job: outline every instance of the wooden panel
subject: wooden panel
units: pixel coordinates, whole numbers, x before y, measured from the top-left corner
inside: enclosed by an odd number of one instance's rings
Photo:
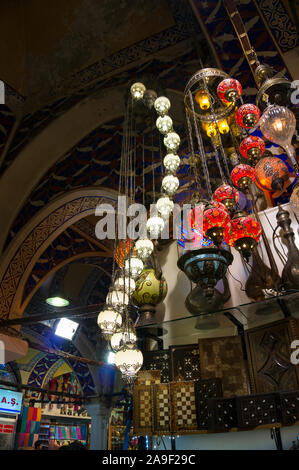
[[[134,433],[138,435],[150,435],[152,432],[152,411],[153,407],[152,386],[136,385],[134,386],[133,401],[133,421]]]
[[[196,407],[195,398],[195,390],[193,381],[187,381],[185,382],[172,382],[169,384],[170,388],[171,404],[171,425],[172,432],[178,432],[182,434],[196,431],[197,427]]]
[[[210,398],[223,397],[221,380],[216,378],[217,379],[212,379],[197,381],[195,383],[196,410],[197,414],[198,429],[208,429],[209,413],[208,401]]]
[[[229,431],[230,429],[237,428],[237,422],[236,403],[235,398],[213,398],[209,400],[209,430],[216,432],[220,432]]]
[[[274,393],[270,393],[266,394],[261,394],[237,397],[236,400],[238,423],[238,427],[248,429],[266,425],[273,425],[280,422],[280,415],[278,403],[278,396]]]
[[[218,378],[222,380],[223,396],[226,397],[230,397],[238,395],[247,395],[249,392],[249,381],[247,375],[246,365],[243,359],[243,352],[241,338],[237,336],[235,337],[229,337],[205,339],[200,339],[199,344],[201,367],[201,378],[204,379]]]
[[[143,353],[144,359],[142,370],[161,370],[161,383],[168,383],[171,379],[170,355],[169,350],[157,350],[153,351],[147,351]]]
[[[173,381],[181,381],[198,380],[201,378],[200,373],[200,360],[198,344],[191,344],[189,345],[175,346],[171,346],[170,349],[171,362],[172,378]]]
[[[299,388],[299,374],[298,366],[294,366],[290,361],[291,351],[290,346],[293,339],[298,339],[297,331],[297,321],[293,318],[289,318],[267,325],[249,330],[246,334],[246,344],[249,362],[251,384],[253,393],[266,393],[276,391],[282,391],[295,390]]]
[[[153,421],[153,434],[158,435],[169,434],[171,427],[171,414],[170,399],[169,384],[155,384],[153,387],[153,408],[154,412]]]
[[[279,394],[280,399],[280,403],[282,418],[282,424],[287,425],[292,425],[299,422],[299,391],[294,392],[283,392]]]

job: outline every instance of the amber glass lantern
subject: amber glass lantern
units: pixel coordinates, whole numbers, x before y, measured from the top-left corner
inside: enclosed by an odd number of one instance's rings
[[[195,95],[195,100],[202,110],[206,110],[209,109],[210,105],[210,102],[208,92],[207,94],[205,90],[198,90]]]
[[[255,161],[256,161],[260,158],[261,158],[266,148],[264,140],[257,136],[249,136],[243,140],[240,145],[240,151],[243,157],[250,160]]]
[[[217,94],[221,101],[226,104],[229,103],[236,101],[241,95],[242,91],[242,87],[239,81],[234,79],[224,79],[224,80],[220,82],[217,88]]]
[[[274,157],[265,157],[260,160],[257,164],[255,168],[255,172],[256,182],[259,187],[264,190],[271,191],[283,190],[285,182],[289,179],[289,174],[288,169],[286,165],[280,158]]]
[[[235,166],[231,173],[231,179],[233,183],[238,189],[243,190],[247,190],[251,184],[255,181],[255,169],[250,166],[246,164],[240,164],[236,166]]]
[[[250,128],[256,126],[259,120],[260,116],[260,111],[258,107],[252,104],[245,104],[241,106],[240,107],[236,113],[236,121],[241,127],[246,128]]]
[[[239,192],[234,188],[226,184],[222,184],[221,186],[217,188],[213,195],[214,200],[223,204],[228,210],[232,210],[234,206],[239,200]]]
[[[248,260],[251,253],[253,249],[256,245],[258,241],[261,234],[261,227],[258,221],[249,216],[241,215],[244,213],[238,213],[226,226],[224,230],[224,239],[228,245],[232,246],[240,252],[244,258]]]
[[[230,220],[230,216],[225,207],[221,202],[213,201],[207,205],[203,212],[203,232],[207,238],[211,239],[213,243],[217,246],[221,244],[223,239],[224,227],[228,224]]]

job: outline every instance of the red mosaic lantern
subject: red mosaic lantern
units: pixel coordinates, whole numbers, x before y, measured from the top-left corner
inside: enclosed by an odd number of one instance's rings
[[[246,164],[240,164],[236,166],[232,169],[231,175],[231,179],[234,185],[239,189],[244,190],[248,189],[250,184],[252,184],[255,180],[255,169],[250,166]]]
[[[220,82],[217,88],[217,94],[221,101],[227,104],[236,101],[241,95],[242,91],[242,87],[239,81],[234,79],[224,79],[224,80]]]
[[[118,265],[121,269],[124,265],[124,261],[130,252],[134,247],[134,241],[129,239],[125,240],[120,241],[120,242],[116,248],[115,253],[115,258]],[[135,249],[132,251],[135,252]]]
[[[232,210],[234,206],[239,200],[239,192],[234,188],[226,184],[222,184],[221,186],[216,189],[213,195],[214,200],[218,201],[216,202],[221,202],[228,210]]]
[[[260,111],[258,107],[252,104],[245,104],[241,106],[240,107],[236,113],[236,121],[241,127],[245,128],[249,128],[253,127],[258,123],[260,116]]]
[[[289,173],[288,169],[286,165],[280,158],[274,157],[265,157],[258,162],[255,168],[255,172],[256,182],[259,187],[264,190],[271,191],[283,190],[285,182],[289,179]]]
[[[255,136],[248,136],[248,137],[244,139],[241,143],[240,147],[240,151],[243,157],[254,161],[258,160],[263,154],[266,148],[264,140],[259,137]]]
[[[205,236],[212,240],[215,245],[220,245],[223,239],[224,227],[230,222],[230,217],[225,207],[221,202],[213,201],[206,206],[203,213],[203,232]]]
[[[234,247],[236,249],[242,254],[247,261],[253,249],[256,245],[260,237],[262,231],[261,226],[258,221],[248,216],[240,215],[240,212],[236,217],[231,220],[229,224],[227,224],[224,230],[224,238],[227,244]]]

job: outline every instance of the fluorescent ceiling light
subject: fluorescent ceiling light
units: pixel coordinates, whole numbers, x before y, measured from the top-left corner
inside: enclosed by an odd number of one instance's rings
[[[56,335],[69,340],[72,340],[73,337],[79,325],[79,324],[66,318],[63,318],[58,322],[55,333]]]
[[[46,299],[46,301],[49,305],[57,307],[62,307],[67,306],[69,305],[69,301],[66,299],[56,296],[58,297],[50,297]]]

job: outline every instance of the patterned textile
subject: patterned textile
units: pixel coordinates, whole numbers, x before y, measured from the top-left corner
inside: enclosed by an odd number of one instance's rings
[[[243,354],[241,338],[236,336],[237,337],[231,337],[204,339],[199,339],[199,345],[201,365],[201,375],[202,379],[220,378],[222,380],[223,394],[224,397],[230,397],[238,395],[247,395],[249,391],[248,388],[248,381],[245,364],[243,358]]]
[[[144,355],[143,370],[161,370],[161,383],[168,383],[171,379],[170,355],[169,350],[157,350],[155,351],[147,351],[143,353]]]
[[[209,430],[217,432],[229,431],[231,429],[237,427],[237,421],[236,404],[234,398],[213,398],[209,400]]]
[[[142,370],[138,372],[138,373],[136,381],[136,385],[147,385],[160,384],[161,382],[161,371],[159,370],[148,370],[150,371],[144,370]]]
[[[271,394],[267,394],[253,395],[237,397],[236,400],[238,423],[238,427],[245,428],[250,428],[258,426],[277,423],[280,421],[277,396],[277,395],[273,393]]]
[[[153,422],[153,431],[155,435],[163,434],[167,434],[171,429],[171,418],[170,401],[169,384],[154,384],[153,387],[153,407],[154,411]]]
[[[275,391],[290,391],[299,389],[299,366],[294,366],[290,361],[292,350],[289,348],[293,340],[298,338],[298,330],[297,323],[295,318],[289,318],[259,327],[247,331],[245,336],[250,372],[251,387],[253,393],[267,393]]]
[[[193,380],[200,380],[200,359],[198,345],[196,344],[190,344],[192,345],[172,346],[170,348],[171,361],[172,373],[172,380],[176,381]]]
[[[197,381],[195,383],[195,387],[196,409],[197,415],[198,429],[208,429],[209,411],[208,401],[210,397],[211,398],[222,397],[222,387],[221,380],[216,378],[217,379],[212,379]]]
[[[24,447],[32,447],[38,436],[40,428],[40,424],[42,416],[42,409],[40,408],[23,406],[22,411],[22,416],[21,421],[20,430],[17,437],[18,446],[19,448]]]
[[[195,396],[194,381],[189,381],[187,382],[174,382],[170,383],[171,406],[172,416],[172,431],[175,432],[186,433],[194,431],[197,429],[196,407],[195,400]]]
[[[283,392],[279,394],[280,402],[282,424],[287,425],[292,425],[299,422],[299,390],[294,392]]]
[[[133,402],[133,420],[134,432],[141,435],[148,434],[152,434],[152,413],[153,407],[152,386],[138,385],[134,385]]]

